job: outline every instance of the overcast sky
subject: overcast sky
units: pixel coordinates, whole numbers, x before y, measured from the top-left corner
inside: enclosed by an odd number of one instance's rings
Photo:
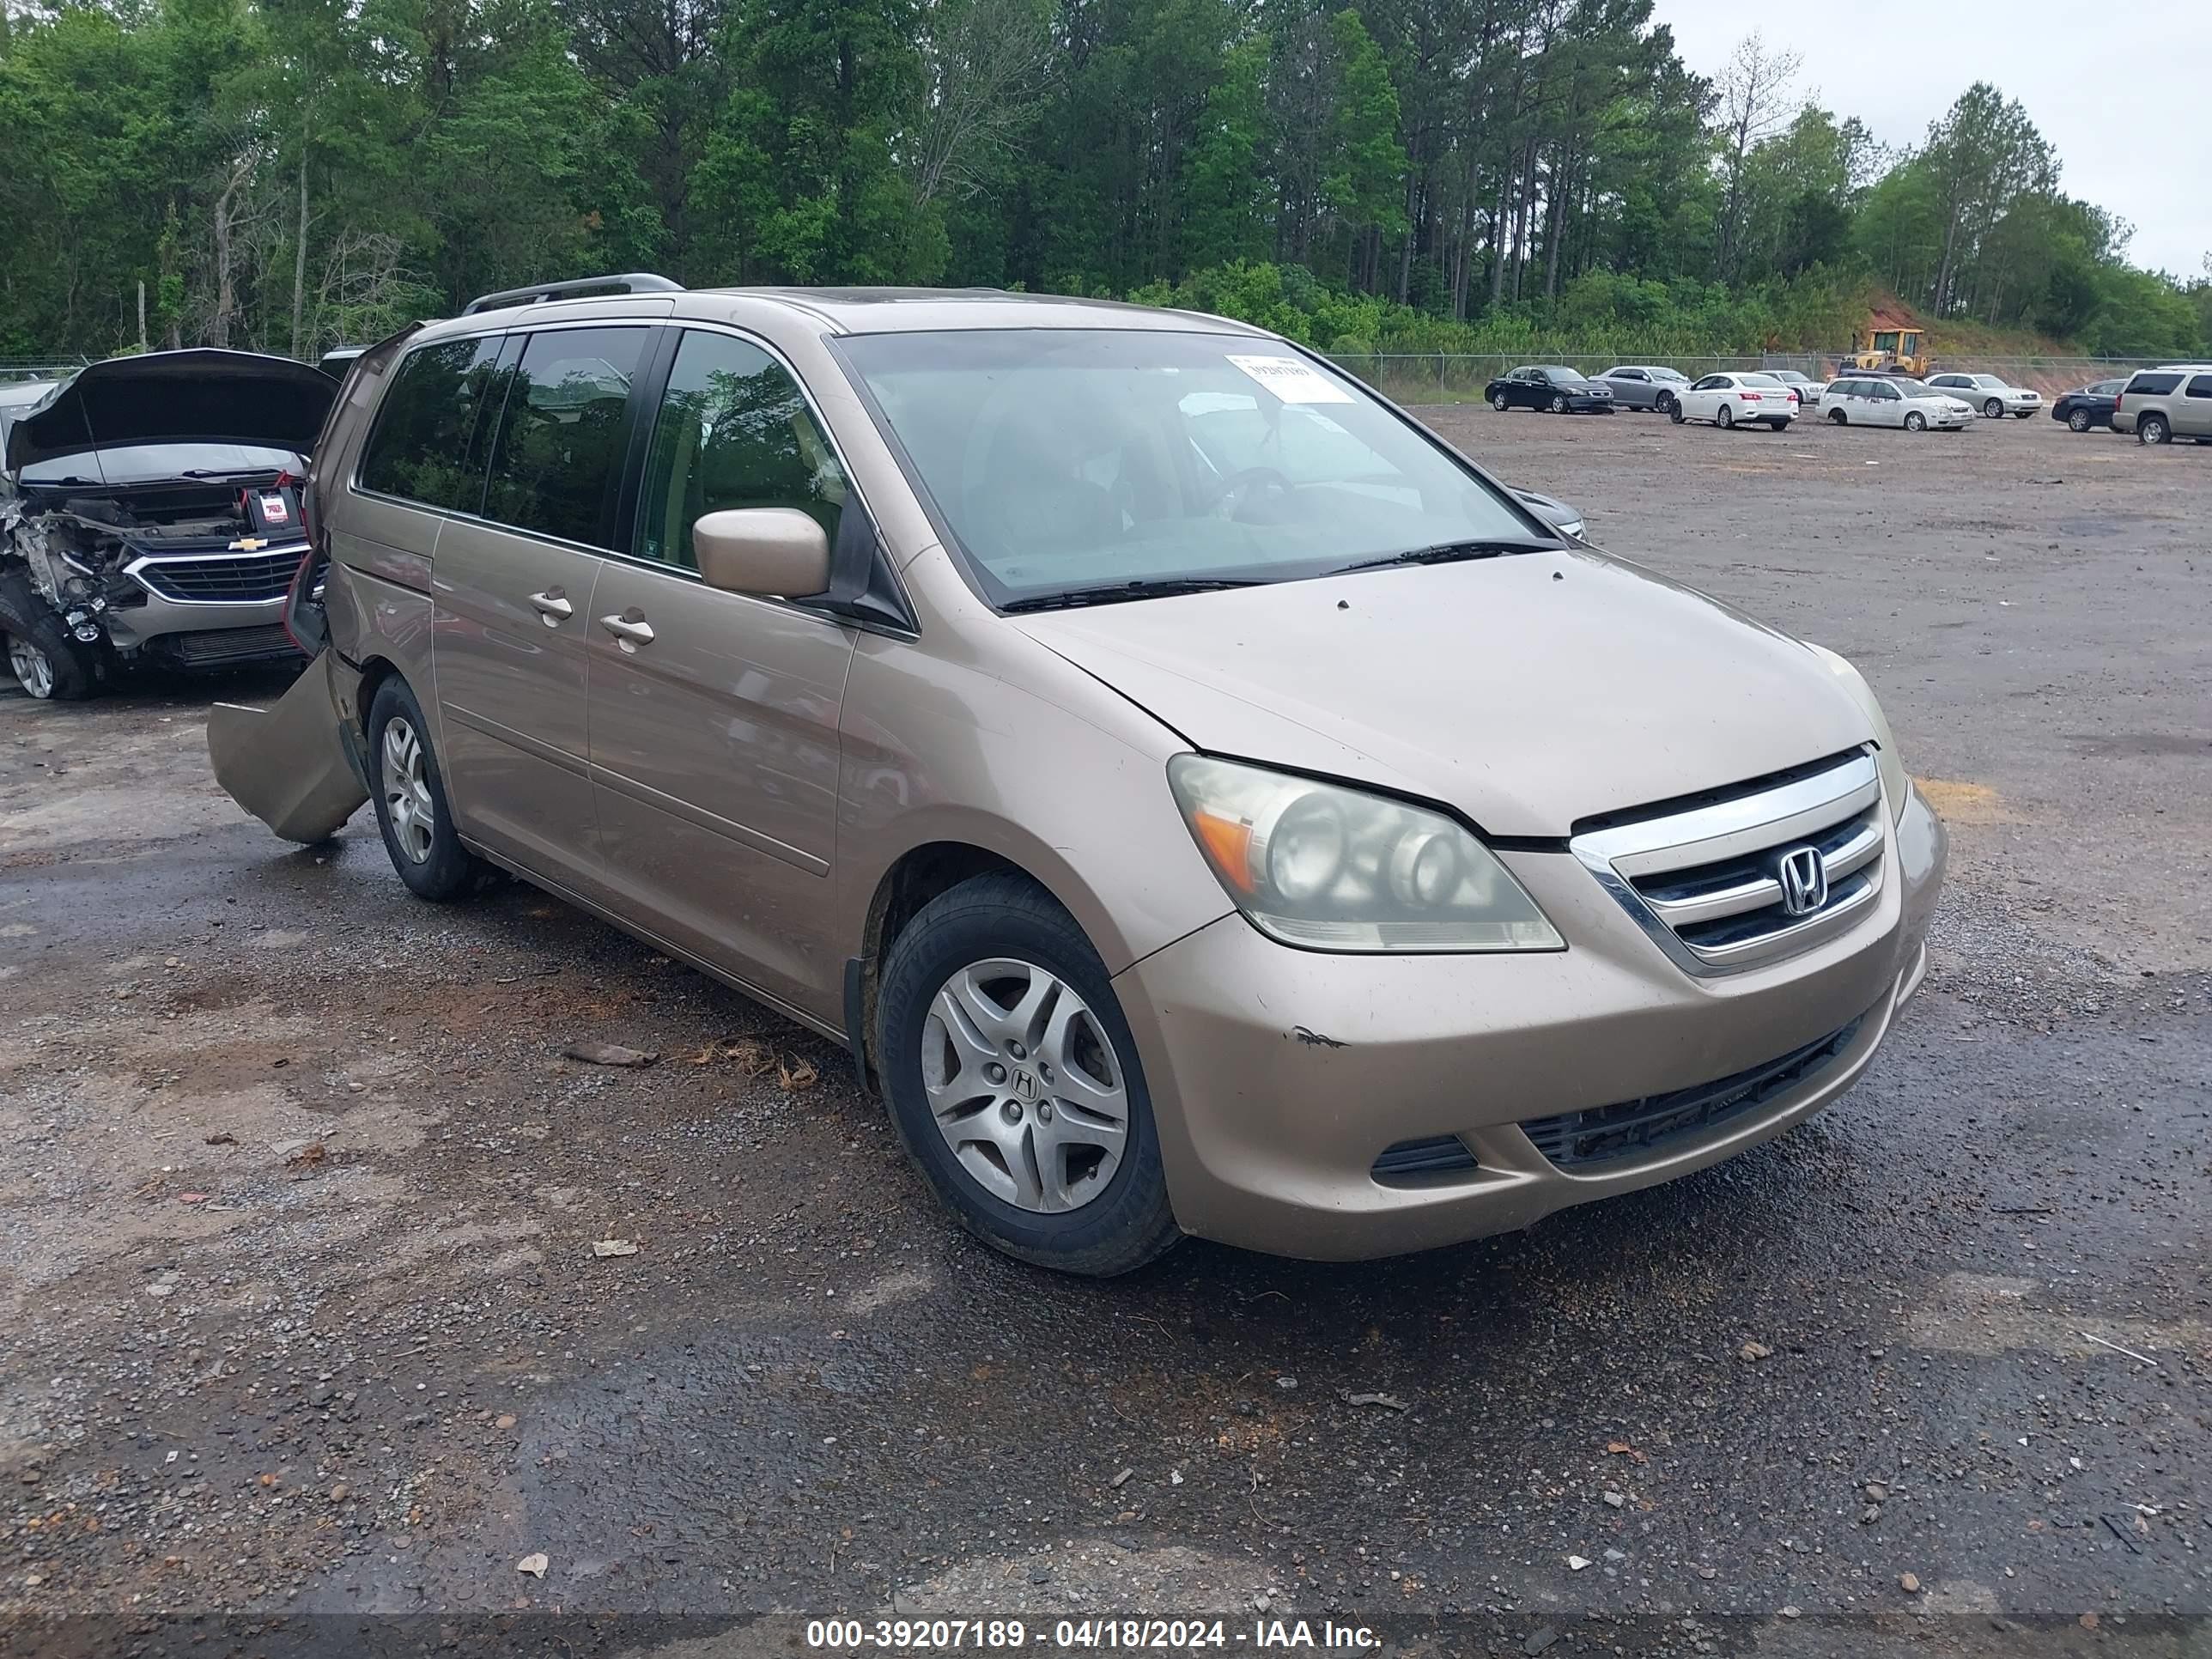
[[[1796,0],[1760,9],[1735,0],[1656,0],[1656,21],[1670,26],[1686,64],[1699,74],[1717,74],[1744,35],[1756,27],[1768,44],[1802,55],[1801,84],[1840,117],[1856,114],[1884,143],[1918,145],[1932,122],[1976,79],[1987,79],[2022,104],[2063,162],[2062,190],[2115,212],[2136,227],[2127,254],[2137,264],[2165,268],[2185,279],[2203,274],[2203,259],[2212,248],[2212,119],[2206,118],[2212,83],[2212,0],[2130,0],[2124,4],[2042,0]],[[2160,141],[2145,143],[2140,124],[2161,100],[2172,112]]]

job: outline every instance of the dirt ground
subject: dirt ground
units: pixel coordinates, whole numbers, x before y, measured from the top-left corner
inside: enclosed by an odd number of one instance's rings
[[[264,679],[166,683],[88,706],[0,704],[0,1652],[803,1652],[805,1616],[1027,1618],[1205,1614],[1249,1648],[1274,1618],[1373,1626],[1411,1652],[2203,1653],[2212,1581],[2212,448],[2159,451],[2037,420],[1939,435],[1806,428],[1779,435],[1468,410],[1435,412],[1439,428],[1504,477],[1583,507],[1596,539],[1859,660],[1955,840],[1929,984],[1857,1091],[1801,1131],[1680,1185],[1557,1216],[1526,1234],[1382,1265],[1315,1267],[1190,1243],[1131,1280],[1071,1284],[996,1259],[948,1225],[832,1047],[526,887],[447,910],[408,898],[364,814],[325,848],[278,844],[215,788],[203,749],[207,701],[272,695]],[[578,1037],[657,1051],[641,1072],[564,1060]]]

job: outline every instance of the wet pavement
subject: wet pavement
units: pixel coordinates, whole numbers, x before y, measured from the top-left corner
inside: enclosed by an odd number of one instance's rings
[[[1190,1243],[1132,1279],[1070,1283],[997,1259],[947,1224],[834,1047],[523,886],[443,910],[406,896],[362,814],[331,847],[290,850],[240,817],[208,778],[201,730],[209,696],[266,696],[270,682],[177,683],[75,708],[0,701],[0,1651],[161,1650],[181,1614],[246,1615],[261,1651],[562,1644],[580,1651],[804,1651],[802,1617],[1218,1616],[1234,1648],[1279,1618],[1367,1626],[1432,1652],[2204,1652],[2212,1596],[2212,644],[2203,514],[2212,457],[2012,424],[1958,434],[1735,434],[1470,410],[1436,418],[1505,477],[1583,506],[1599,538],[1862,660],[1955,839],[1929,981],[1859,1088],[1804,1128],[1703,1175],[1466,1248],[1382,1264],[1316,1267]],[[563,1060],[580,1037],[658,1051],[642,1072]]]

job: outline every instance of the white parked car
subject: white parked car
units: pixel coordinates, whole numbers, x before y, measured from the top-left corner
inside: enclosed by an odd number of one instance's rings
[[[1925,384],[1935,390],[1966,400],[1986,418],[1999,419],[2008,414],[2023,420],[2041,410],[2041,395],[2033,390],[2012,386],[1997,375],[1948,373],[1929,377]]]
[[[1832,423],[1898,427],[1917,431],[1929,428],[1961,429],[1978,417],[1973,406],[1956,396],[1911,380],[1867,377],[1842,377],[1828,385],[1822,398],[1822,411]]]
[[[1761,425],[1776,431],[1786,428],[1799,411],[1796,392],[1772,374],[1753,372],[1723,372],[1705,376],[1681,392],[1670,416],[1677,424],[1688,420],[1706,421],[1725,428],[1744,424]]]

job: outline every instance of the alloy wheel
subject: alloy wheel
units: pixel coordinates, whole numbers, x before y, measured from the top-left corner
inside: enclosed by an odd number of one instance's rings
[[[1568,409],[1568,401],[1564,394],[1555,394],[1552,401],[1551,406],[1553,412],[1565,414]]]
[[[2140,443],[2150,446],[2160,446],[2166,443],[2169,435],[2169,430],[2163,420],[2155,416],[2144,416],[2138,421],[2137,434]]]
[[[2087,410],[2076,410],[2070,413],[2068,422],[2069,428],[2076,433],[2086,433],[2091,427],[2091,419]]]
[[[20,687],[34,699],[52,698],[54,688],[53,665],[42,648],[27,636],[11,635],[7,636],[9,666]]]
[[[1926,425],[1925,417],[1916,410],[1907,412],[1904,424],[1908,430],[1917,432],[1924,429]]]
[[[427,864],[432,853],[437,819],[429,785],[426,752],[420,737],[405,716],[395,715],[386,723],[383,738],[381,777],[385,800],[395,843],[411,863]]]
[[[1081,1208],[1107,1190],[1129,1144],[1130,1107],[1125,1072],[1104,1025],[1071,984],[1036,964],[1012,958],[992,958],[970,964],[948,977],[932,1000],[924,1025],[921,1064],[925,1092],[935,1126],[964,1171],[992,1196],[1027,1212],[1061,1213]]]
[[[1510,406],[1509,399],[1506,394],[1501,392],[1494,395],[1492,399],[1492,407],[1498,412],[1506,412]]]
[[[1731,428],[1735,422],[1732,410],[1727,404],[1722,404],[1717,410],[1717,423],[1723,428]]]
[[[1994,419],[2002,419],[2004,411],[2002,402],[1995,398],[1985,402],[1983,411],[1986,418]]]

